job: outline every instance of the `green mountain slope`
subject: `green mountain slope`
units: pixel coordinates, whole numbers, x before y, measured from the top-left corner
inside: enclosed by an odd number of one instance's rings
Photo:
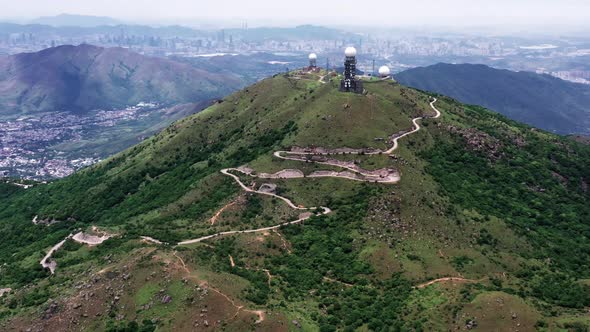
[[[3,328],[7,329],[172,331],[212,329],[286,331],[412,330],[443,331],[477,325],[479,330],[553,330],[587,325],[583,309],[590,304],[587,234],[590,209],[588,188],[590,147],[511,121],[500,115],[438,95],[435,103],[430,95],[386,81],[365,82],[366,95],[339,93],[337,79],[326,83],[316,74],[295,74],[269,78],[228,97],[200,113],[179,121],[147,141],[66,179],[0,196],[0,286],[13,289],[0,297]],[[63,246],[51,256],[57,264],[54,275],[39,264],[51,247],[66,239]],[[390,150],[397,137],[399,146]]]
[[[18,114],[51,111],[65,111],[73,113],[104,109],[122,108],[142,102],[156,102],[166,105],[201,101],[220,97],[236,90],[242,83],[237,77],[229,74],[218,74],[195,68],[188,65],[160,58],[144,56],[123,48],[104,48],[84,44],[77,46],[67,45],[46,49],[39,52],[0,57],[0,103],[3,115],[14,113]]]
[[[438,64],[433,66],[411,69],[395,75],[395,79],[403,84],[420,89],[443,94],[455,98],[464,103],[483,106],[503,114],[514,120],[524,122],[542,129],[562,134],[590,134],[590,114],[588,106],[590,102],[590,86],[569,82],[547,75],[542,75],[530,72],[515,72],[491,68],[484,65],[458,64]]]

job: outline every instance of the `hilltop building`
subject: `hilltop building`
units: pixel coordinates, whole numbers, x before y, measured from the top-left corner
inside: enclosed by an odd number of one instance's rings
[[[308,55],[309,61],[309,68],[312,69],[317,67],[317,55],[314,53],[312,53]]]
[[[354,47],[347,47],[345,51],[344,77],[341,81],[340,87],[340,91],[344,92],[363,93],[363,86],[361,81],[356,78],[356,56],[357,52]]]
[[[317,55],[314,53],[310,53],[308,57],[309,61],[309,65],[308,67],[304,67],[303,70],[305,72],[316,72],[316,73],[320,71],[320,69],[317,65]]]
[[[386,66],[381,66],[378,71],[379,75],[382,79],[386,79],[386,78],[390,77],[391,73],[390,68]]]

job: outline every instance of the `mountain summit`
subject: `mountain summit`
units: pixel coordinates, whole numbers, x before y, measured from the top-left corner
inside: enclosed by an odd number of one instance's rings
[[[322,71],[318,73],[294,72],[269,78],[231,95],[202,112],[177,122],[157,135],[105,161],[62,180],[25,189],[8,183],[1,184],[10,193],[0,197],[0,251],[3,325],[9,329],[174,331],[211,329],[285,331],[390,330],[441,331],[477,328],[481,330],[533,330],[539,326],[555,329],[581,322],[590,298],[586,280],[590,277],[590,248],[583,234],[590,234],[588,194],[590,147],[523,125],[479,107],[466,106],[444,96],[426,94],[388,80],[363,80],[364,94],[338,92],[340,76]]]

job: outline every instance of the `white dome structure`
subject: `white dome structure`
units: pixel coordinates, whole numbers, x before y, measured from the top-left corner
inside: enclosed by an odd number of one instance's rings
[[[357,50],[353,47],[347,47],[345,50],[345,56],[348,57],[355,57],[357,53]]]
[[[386,77],[390,75],[391,73],[390,68],[386,66],[381,66],[378,71],[380,77]]]
[[[311,53],[311,55],[310,53],[308,57],[309,59],[310,60],[315,60],[317,59],[317,55],[315,53]]]

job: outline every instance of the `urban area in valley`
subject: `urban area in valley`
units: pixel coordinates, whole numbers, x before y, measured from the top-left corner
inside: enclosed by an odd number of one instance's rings
[[[158,105],[151,103],[141,103],[137,105],[118,110],[91,112],[87,115],[78,115],[67,112],[51,112],[20,117],[7,121],[0,122],[0,176],[7,176],[38,180],[64,177],[72,173],[76,170],[90,165],[99,161],[106,156],[102,149],[98,151],[92,148],[102,141],[101,137],[108,135],[109,129],[115,126],[142,126],[149,127],[150,119],[159,115]],[[132,138],[137,142],[144,137]]]

